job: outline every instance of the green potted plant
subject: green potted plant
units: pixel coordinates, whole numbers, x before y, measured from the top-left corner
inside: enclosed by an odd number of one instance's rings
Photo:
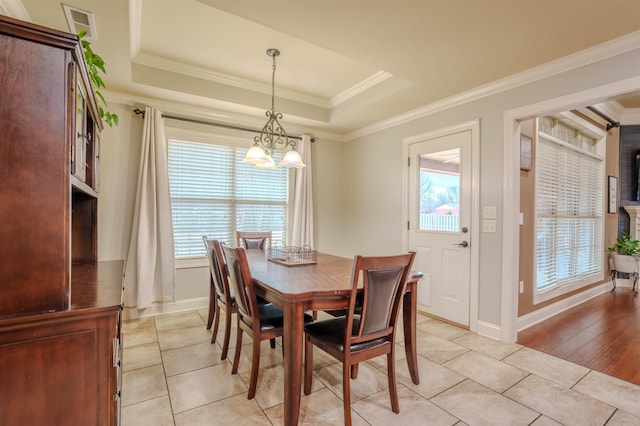
[[[87,30],[82,30],[77,33],[82,45],[83,51],[89,74],[89,77],[94,88],[95,93],[98,99],[98,108],[100,116],[109,126],[118,125],[118,116],[115,114],[108,111],[106,100],[98,88],[105,88],[105,84],[99,72],[106,74],[105,62],[102,57],[95,53],[92,49],[89,41],[83,38],[87,35]]]
[[[640,241],[632,238],[628,233],[622,231],[616,241],[615,245],[606,249],[611,255],[613,264],[612,267],[615,271],[625,273],[636,273],[638,270],[638,259],[640,256]]]

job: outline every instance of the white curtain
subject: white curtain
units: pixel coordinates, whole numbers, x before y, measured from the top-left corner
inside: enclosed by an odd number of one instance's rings
[[[174,247],[167,160],[167,141],[165,137],[164,122],[161,112],[146,106],[142,145],[132,230],[125,270],[125,280],[124,301],[126,306],[135,307],[139,309],[150,307],[153,302],[173,301],[175,297],[175,282]]]
[[[292,222],[291,245],[296,246],[303,246],[307,245],[314,249],[314,229],[312,179],[311,150],[311,139],[309,135],[303,135],[301,140],[298,144],[298,151],[306,167],[298,169],[296,168],[294,198],[294,205]]]

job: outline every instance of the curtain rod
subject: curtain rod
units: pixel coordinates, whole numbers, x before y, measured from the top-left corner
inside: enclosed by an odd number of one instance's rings
[[[613,128],[620,127],[620,123],[614,121],[609,117],[592,106],[586,106],[586,110],[587,109],[592,112],[599,116],[607,122],[606,130],[608,131],[612,129]]]
[[[260,130],[258,130],[242,127],[220,123],[211,122],[188,118],[176,116],[166,115],[168,114],[162,114],[163,118],[176,120],[199,124],[214,126],[218,127],[255,133],[260,133]],[[145,111],[137,108],[132,111],[137,115],[142,115],[144,118]],[[293,139],[301,140],[303,138],[300,136],[291,136],[287,135],[288,138]],[[315,142],[315,138],[310,138],[311,143]]]

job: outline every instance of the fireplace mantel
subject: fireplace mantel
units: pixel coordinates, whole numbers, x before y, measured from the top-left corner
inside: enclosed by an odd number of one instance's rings
[[[630,234],[633,239],[640,239],[640,206],[622,206],[628,213],[630,217]]]

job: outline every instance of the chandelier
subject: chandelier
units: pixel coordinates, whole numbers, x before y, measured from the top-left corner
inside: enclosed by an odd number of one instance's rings
[[[278,164],[285,167],[292,168],[300,168],[305,167],[300,155],[296,150],[296,143],[295,139],[288,137],[286,132],[278,120],[284,116],[280,113],[275,112],[274,102],[275,94],[275,81],[276,57],[281,53],[276,49],[268,49],[265,53],[273,59],[272,76],[271,110],[265,112],[268,120],[261,130],[260,135],[254,137],[254,144],[248,151],[242,162],[254,164],[255,168],[268,169],[276,169],[277,167],[273,159],[274,153],[287,151],[282,160]]]

